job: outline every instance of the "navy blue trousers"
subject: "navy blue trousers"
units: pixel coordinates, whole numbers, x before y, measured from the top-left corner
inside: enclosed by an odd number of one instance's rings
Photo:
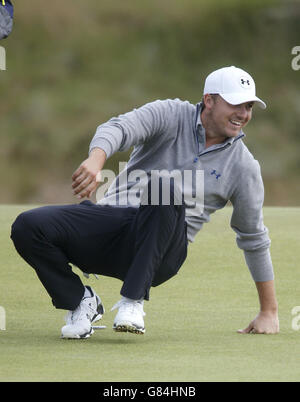
[[[101,206],[88,201],[84,201],[78,204],[47,206],[33,209],[20,214],[12,225],[11,237],[18,252],[30,266],[34,268],[40,280],[50,296],[55,307],[72,311],[79,305],[84,293],[84,287],[79,276],[72,271],[71,263],[86,273],[93,273],[116,278],[122,280],[121,295],[133,299],[149,299],[150,286],[157,286],[174,276],[182,265],[187,255],[187,243],[184,205],[143,205],[138,208],[129,207]]]

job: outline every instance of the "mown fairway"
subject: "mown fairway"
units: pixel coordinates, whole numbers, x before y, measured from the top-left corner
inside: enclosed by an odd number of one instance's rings
[[[47,294],[40,284],[35,273],[17,254],[9,237],[11,224],[19,212],[29,208],[29,206],[4,206],[0,207],[0,304],[6,310],[6,331],[0,331],[0,381],[208,381],[300,381],[299,345],[300,331],[292,330],[292,308],[300,304],[300,255],[299,242],[300,208],[264,208],[265,224],[269,228],[272,241],[271,251],[276,275],[276,283],[281,330],[279,335],[243,335],[235,333],[237,329],[246,327],[259,310],[255,286],[246,267],[242,253],[235,244],[235,236],[229,225],[231,211],[229,207],[212,216],[212,222],[206,225],[194,244],[190,246],[188,258],[177,277],[158,288],[151,289],[150,302],[145,305],[146,334],[142,336],[114,333],[111,328],[115,312],[109,310],[119,298],[120,282],[111,278],[85,279],[80,273],[84,283],[89,284],[102,296],[107,312],[100,324],[107,325],[107,329],[96,332],[89,340],[60,340],[60,329],[63,324],[64,311],[54,309]]]

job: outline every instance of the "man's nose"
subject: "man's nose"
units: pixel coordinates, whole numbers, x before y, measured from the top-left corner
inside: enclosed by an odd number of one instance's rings
[[[248,116],[248,111],[246,105],[242,104],[240,105],[238,105],[237,110],[237,116],[239,119],[243,119],[243,120],[247,118]]]

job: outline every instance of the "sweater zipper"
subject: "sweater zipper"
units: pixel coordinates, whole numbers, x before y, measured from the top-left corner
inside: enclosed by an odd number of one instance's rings
[[[199,159],[202,156],[209,153],[220,151],[227,149],[230,145],[232,145],[231,143],[227,143],[227,144],[221,147],[215,149],[202,152],[203,153],[198,153],[194,159],[193,162],[196,163]],[[197,136],[198,152],[199,150],[199,143],[198,138]]]

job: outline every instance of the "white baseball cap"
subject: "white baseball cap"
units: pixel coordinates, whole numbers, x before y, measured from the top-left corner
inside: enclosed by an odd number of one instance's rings
[[[247,102],[256,101],[264,109],[266,108],[266,104],[256,96],[255,82],[248,73],[241,69],[234,66],[229,67],[225,67],[212,72],[207,77],[205,81],[204,90],[203,94],[219,94],[228,104],[236,105]]]

